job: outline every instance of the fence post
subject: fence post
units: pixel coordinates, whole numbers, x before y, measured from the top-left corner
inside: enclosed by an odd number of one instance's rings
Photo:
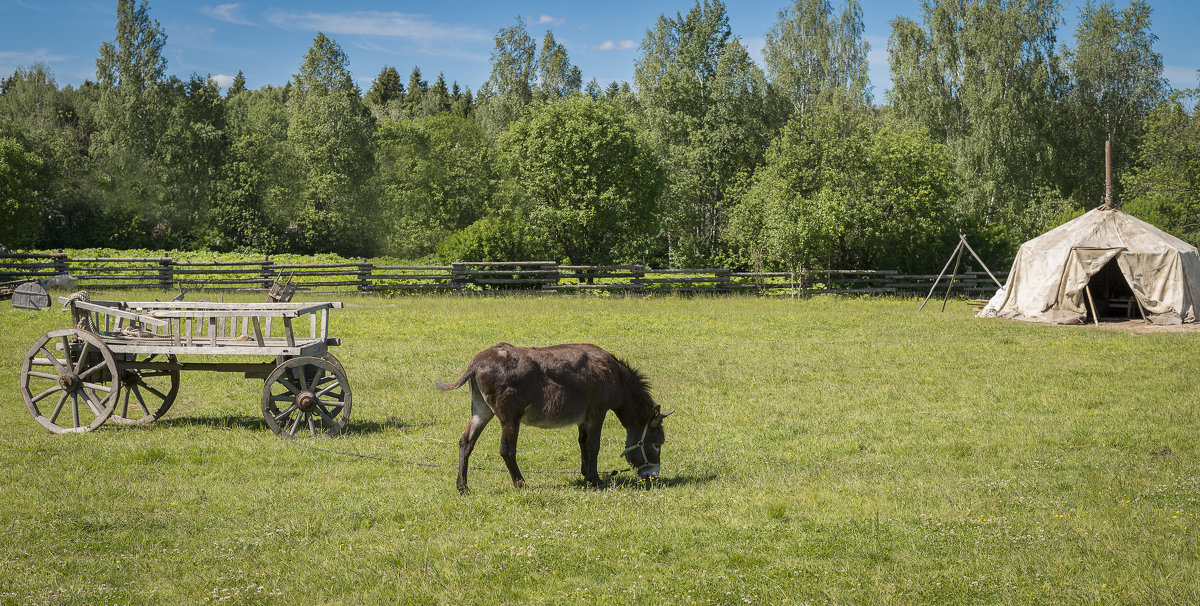
[[[635,264],[633,272],[634,276],[631,281],[636,287],[631,291],[638,294],[644,294],[645,290],[645,282],[644,282],[646,271],[646,266],[643,264]]]
[[[451,283],[457,285],[464,286],[468,283],[467,270],[464,263],[458,260],[451,263],[451,267],[450,272],[452,276]]]
[[[731,271],[729,268],[717,268],[713,275],[719,280],[715,283],[715,292],[727,293],[731,291],[729,285],[731,281],[730,275]]]
[[[63,249],[59,248],[57,251],[58,255],[54,263],[54,274],[62,274],[67,273],[67,258]]]
[[[560,283],[561,273],[558,269],[560,264],[556,261],[541,266],[541,269],[548,271],[553,271],[553,273],[543,274],[542,277],[544,280],[541,284],[540,292],[556,293],[557,289],[549,288],[552,284],[556,286]]]
[[[357,288],[360,292],[367,292],[370,290],[366,287],[371,285],[370,281],[374,266],[365,258],[361,258],[358,271],[359,281]]]
[[[160,288],[164,289],[169,289],[173,280],[173,271],[172,267],[173,261],[165,252],[159,261],[158,280]]]
[[[270,289],[274,283],[275,276],[272,267],[274,264],[270,259],[268,255],[264,255],[261,265],[260,276],[263,280],[262,288],[266,289]]]

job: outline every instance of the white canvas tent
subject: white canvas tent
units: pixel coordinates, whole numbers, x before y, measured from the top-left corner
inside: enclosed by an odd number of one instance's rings
[[[1197,323],[1200,300],[1200,255],[1195,247],[1147,223],[1119,210],[1100,207],[1022,244],[1005,283],[979,314],[983,317],[1000,317],[1059,324],[1081,323],[1091,317],[1144,315],[1148,321],[1160,324]]]

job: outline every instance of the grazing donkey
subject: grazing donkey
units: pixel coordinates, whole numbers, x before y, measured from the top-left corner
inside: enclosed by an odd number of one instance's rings
[[[578,425],[582,472],[588,484],[598,487],[602,484],[596,467],[603,422],[608,411],[613,411],[627,431],[625,457],[641,479],[656,477],[659,471],[661,445],[664,441],[663,420],[672,412],[662,413],[648,392],[648,382],[641,373],[598,346],[587,344],[559,345],[541,348],[527,348],[500,343],[477,354],[459,379],[453,384],[437,382],[438,389],[453,390],[469,382],[471,394],[471,417],[459,443],[457,487],[460,492],[467,492],[468,459],[481,432],[494,415],[501,424],[500,451],[516,487],[522,487],[525,482],[516,462],[516,445],[521,422],[544,429]]]

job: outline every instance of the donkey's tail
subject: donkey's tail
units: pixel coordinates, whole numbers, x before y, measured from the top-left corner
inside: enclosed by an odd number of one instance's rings
[[[436,382],[436,386],[441,390],[445,391],[454,390],[460,387],[468,381],[473,376],[474,372],[472,368],[468,368],[466,372],[453,384],[449,384],[439,381]]]

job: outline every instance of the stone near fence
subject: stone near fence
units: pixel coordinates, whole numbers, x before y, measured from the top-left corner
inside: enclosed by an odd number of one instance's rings
[[[77,279],[69,274],[63,273],[58,273],[44,280],[46,289],[66,290],[71,291],[76,290],[76,285]]]

